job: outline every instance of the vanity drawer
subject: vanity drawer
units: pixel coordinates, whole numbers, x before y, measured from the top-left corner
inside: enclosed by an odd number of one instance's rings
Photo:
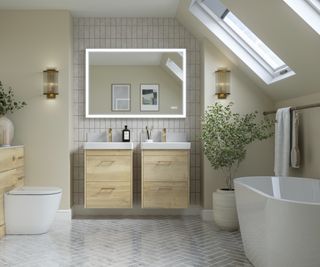
[[[187,181],[189,177],[189,166],[188,162],[189,158],[187,155],[160,155],[156,156],[152,155],[147,155],[149,156],[144,155],[143,160],[143,177],[144,181]]]
[[[132,159],[131,155],[124,156],[124,155],[90,155],[86,157],[86,181],[125,181],[129,182],[131,179],[132,163]]]
[[[24,151],[23,147],[15,147],[17,148],[12,148],[2,149],[1,153],[0,154],[0,172],[4,171],[23,166],[24,164]]]
[[[1,172],[0,175],[0,191],[8,191],[12,189],[12,188],[23,184],[24,176],[24,167],[20,167],[18,168],[12,169],[8,171]]]
[[[3,226],[5,222],[4,219],[4,197],[3,193],[4,193],[1,189],[0,192],[0,228],[2,224]],[[1,232],[0,235],[1,237]]]
[[[187,208],[189,203],[188,192],[188,182],[144,182],[143,195],[143,202],[142,204],[143,208]]]
[[[132,204],[131,189],[131,183],[127,182],[86,182],[86,208],[131,208]]]

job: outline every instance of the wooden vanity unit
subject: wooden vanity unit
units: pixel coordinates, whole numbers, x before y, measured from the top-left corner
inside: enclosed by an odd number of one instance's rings
[[[188,208],[189,204],[189,170],[190,166],[189,162],[190,158],[189,154],[189,150],[164,150],[166,149],[152,150],[142,150],[142,208]]]
[[[132,150],[122,149],[85,149],[85,208],[132,208],[132,162],[133,154]]]
[[[4,193],[11,190],[24,184],[24,146],[15,146],[13,147],[1,147],[0,150],[0,238],[5,235],[5,228],[4,207]]]

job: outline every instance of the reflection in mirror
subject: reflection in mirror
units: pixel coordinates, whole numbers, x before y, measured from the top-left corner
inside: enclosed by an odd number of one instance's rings
[[[185,49],[86,49],[86,117],[97,118],[182,118],[186,116],[186,53]]]

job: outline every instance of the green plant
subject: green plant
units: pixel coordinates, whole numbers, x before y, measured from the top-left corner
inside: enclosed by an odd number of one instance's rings
[[[22,101],[18,101],[14,99],[14,95],[13,90],[10,86],[8,89],[5,89],[0,80],[0,115],[4,115],[8,113],[9,112],[13,113],[15,109],[16,110],[19,110],[23,108],[23,107],[27,105],[26,102]]]
[[[269,119],[264,119],[257,122],[257,111],[242,115],[232,112],[231,108],[233,104],[232,102],[225,106],[219,103],[216,103],[211,106],[209,106],[202,118],[202,127],[201,138],[203,145],[204,152],[214,169],[222,169],[226,175],[226,181],[228,189],[232,190],[232,170],[236,171],[241,161],[245,160],[247,145],[257,140],[263,140],[273,136],[273,128],[274,122]]]

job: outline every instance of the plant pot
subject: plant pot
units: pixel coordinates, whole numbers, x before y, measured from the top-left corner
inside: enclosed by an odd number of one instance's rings
[[[219,189],[215,192],[213,192],[213,217],[215,222],[217,226],[223,230],[231,231],[235,231],[239,229],[239,225],[236,207],[235,196],[234,190],[225,190]]]
[[[12,142],[14,134],[14,126],[12,122],[6,116],[2,115],[1,117],[0,115],[0,146],[9,146],[13,143]]]

